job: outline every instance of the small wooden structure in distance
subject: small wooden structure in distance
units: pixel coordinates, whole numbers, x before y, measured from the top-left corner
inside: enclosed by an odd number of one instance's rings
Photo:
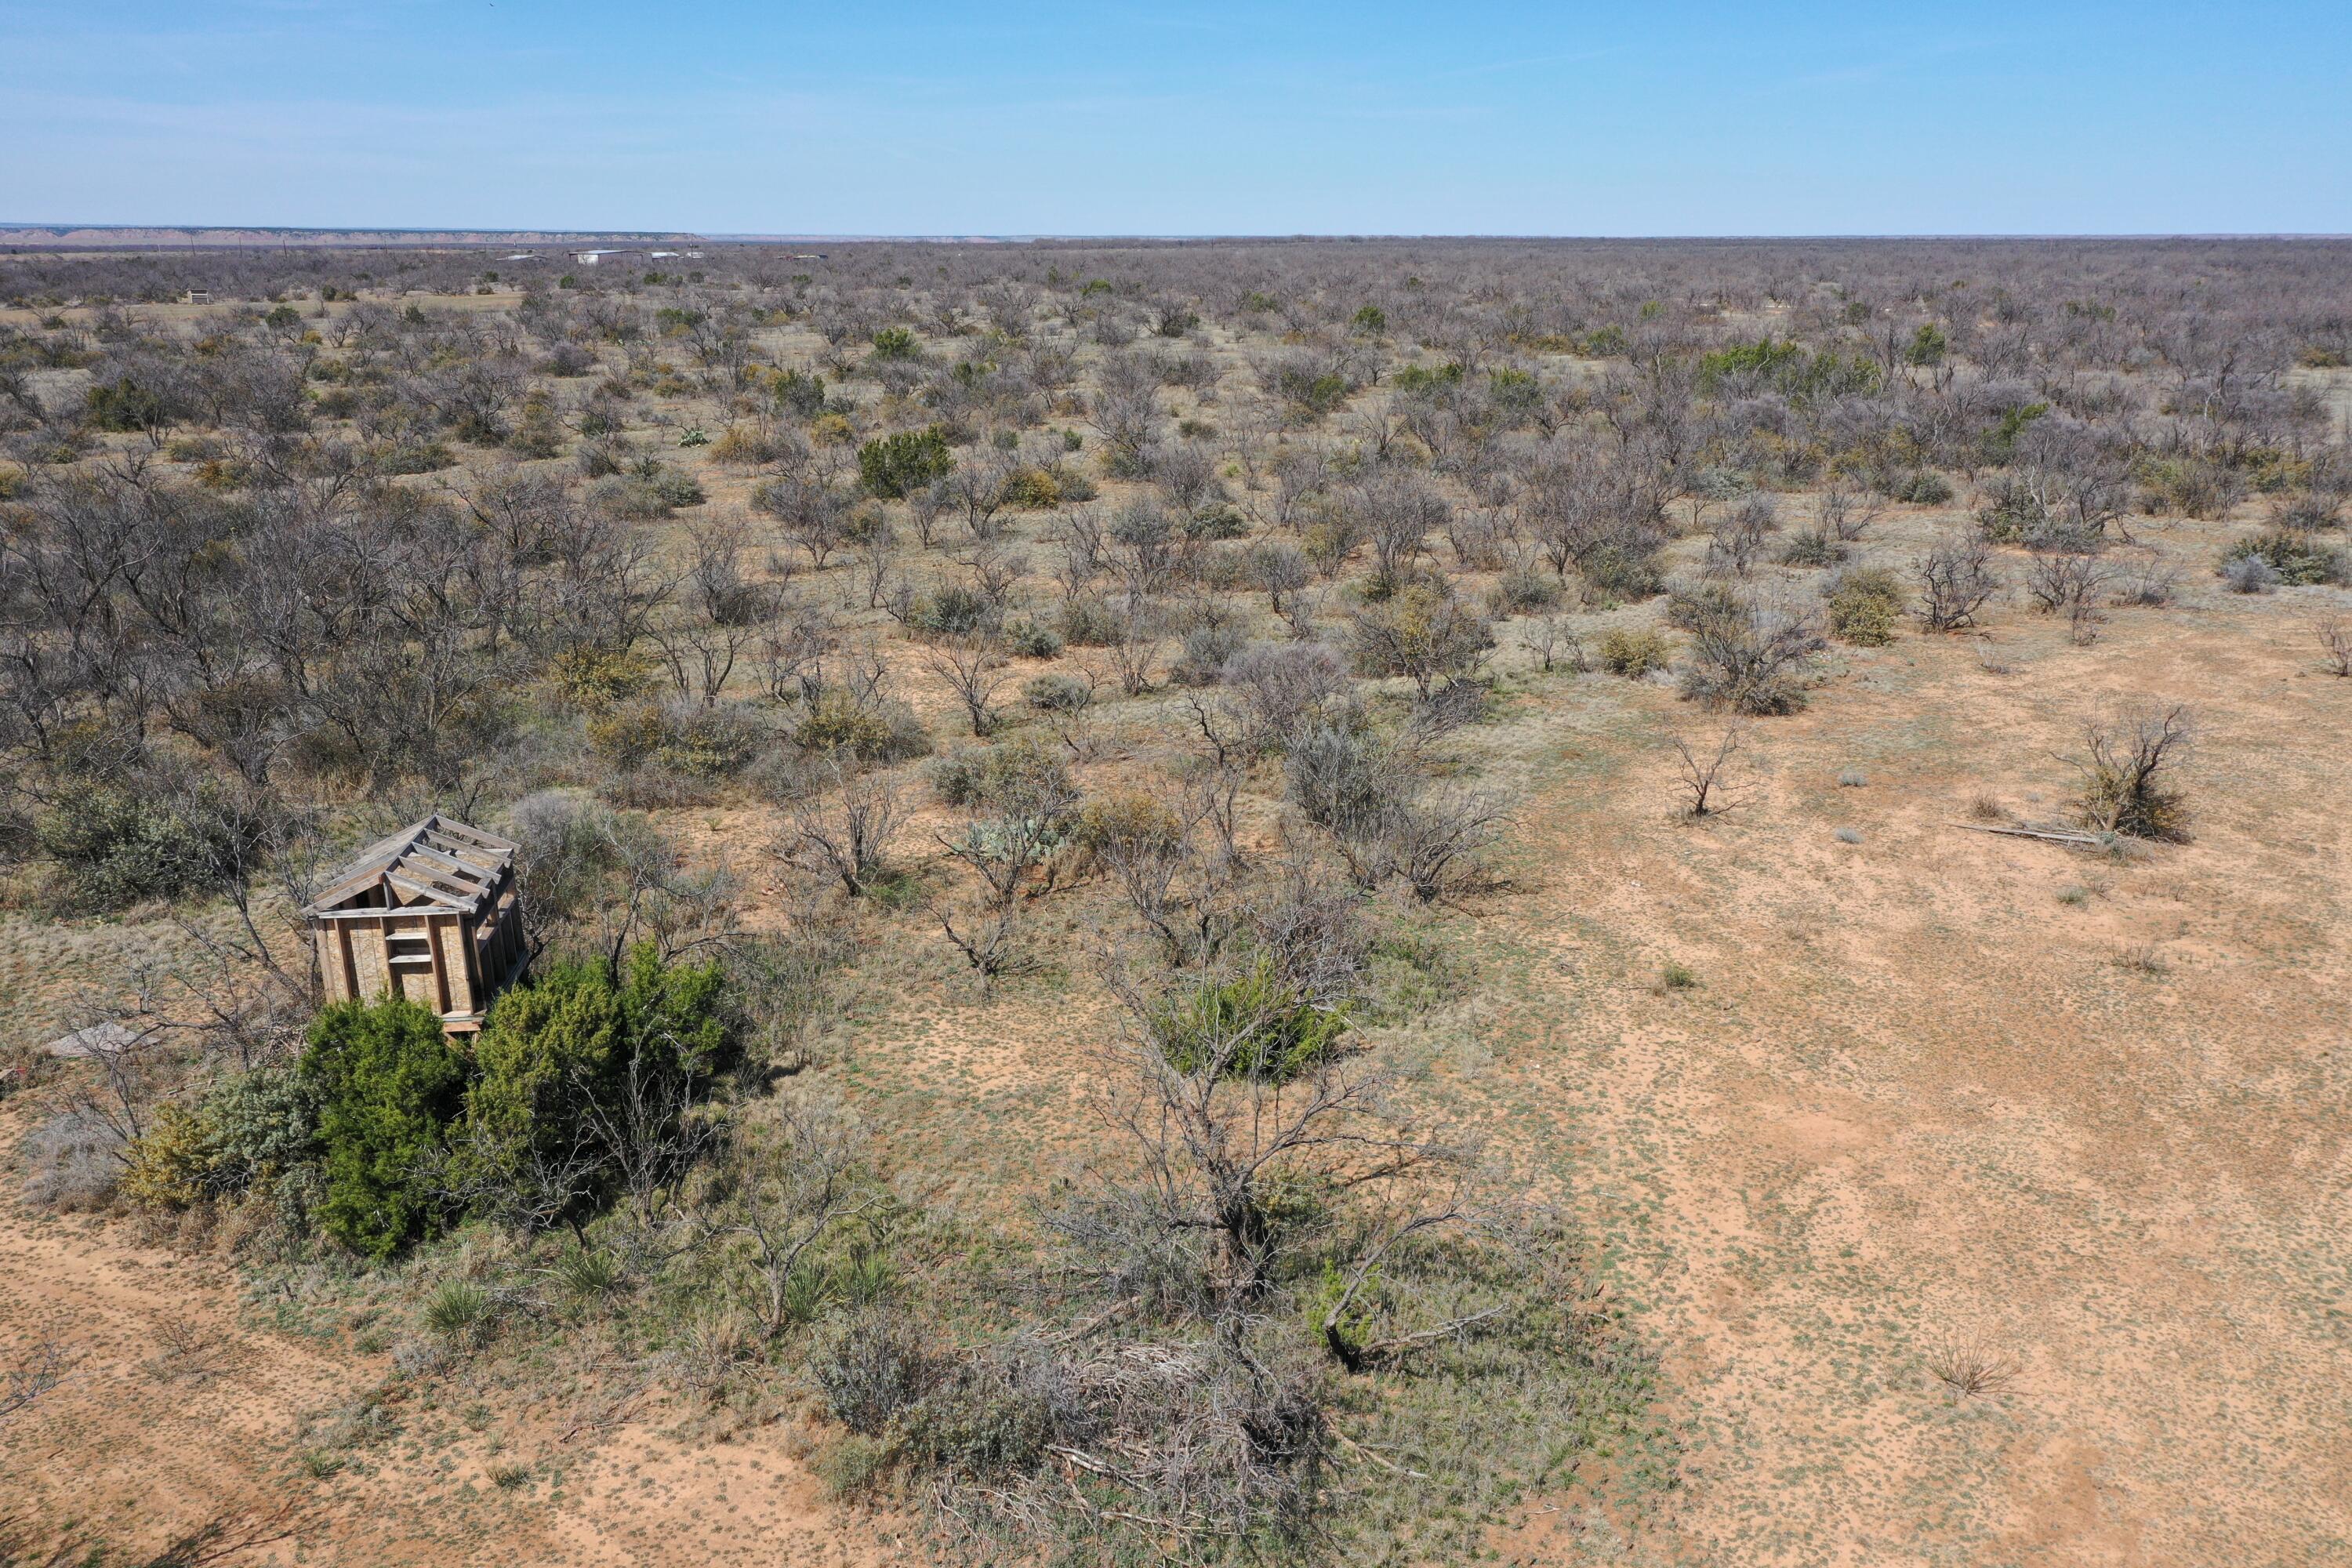
[[[451,1035],[478,1031],[496,992],[517,978],[529,960],[513,868],[517,844],[436,814],[375,844],[335,875],[326,891],[303,910],[312,927],[327,1001],[373,1001],[388,994],[403,995],[437,1013]]]

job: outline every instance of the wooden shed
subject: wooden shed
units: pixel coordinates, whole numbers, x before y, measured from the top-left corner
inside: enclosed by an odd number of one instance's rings
[[[311,924],[328,1001],[373,1000],[387,994],[404,994],[437,1013],[452,1035],[478,1031],[496,993],[518,977],[529,960],[514,874],[515,843],[435,815],[373,846],[334,877],[326,891],[304,911]]]

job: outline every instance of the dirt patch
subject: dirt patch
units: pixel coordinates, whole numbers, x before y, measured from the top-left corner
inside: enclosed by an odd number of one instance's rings
[[[797,1563],[851,1565],[896,1561],[903,1526],[830,1507],[802,1461],[808,1436],[787,1426],[766,1426],[729,1443],[689,1443],[663,1433],[681,1414],[655,1397],[607,1429],[581,1431],[457,1379],[401,1387],[364,1330],[331,1333],[294,1299],[242,1289],[233,1266],[215,1255],[141,1244],[131,1224],[79,1216],[41,1217],[17,1204],[13,1169],[0,1210],[0,1369],[14,1369],[54,1346],[62,1378],[0,1432],[0,1562],[101,1549],[127,1559],[280,1563],[329,1562],[442,1568],[457,1565]],[[31,1108],[22,1100],[0,1109],[0,1146],[15,1150]],[[486,1398],[472,1433],[447,1410],[479,1394]],[[336,1436],[372,1420],[381,1437]]]

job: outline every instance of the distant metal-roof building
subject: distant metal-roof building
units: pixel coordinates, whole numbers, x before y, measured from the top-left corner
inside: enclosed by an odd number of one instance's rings
[[[329,1002],[403,995],[437,1013],[450,1034],[478,1031],[498,990],[518,979],[530,960],[515,880],[515,843],[436,814],[372,846],[336,874],[327,889],[302,912],[310,920]]]

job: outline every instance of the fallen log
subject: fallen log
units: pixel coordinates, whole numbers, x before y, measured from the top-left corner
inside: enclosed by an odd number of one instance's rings
[[[1965,830],[1998,835],[2020,837],[2084,847],[2102,847],[2109,841],[2107,837],[2083,830],[2020,826],[1953,823],[1948,825]]]

